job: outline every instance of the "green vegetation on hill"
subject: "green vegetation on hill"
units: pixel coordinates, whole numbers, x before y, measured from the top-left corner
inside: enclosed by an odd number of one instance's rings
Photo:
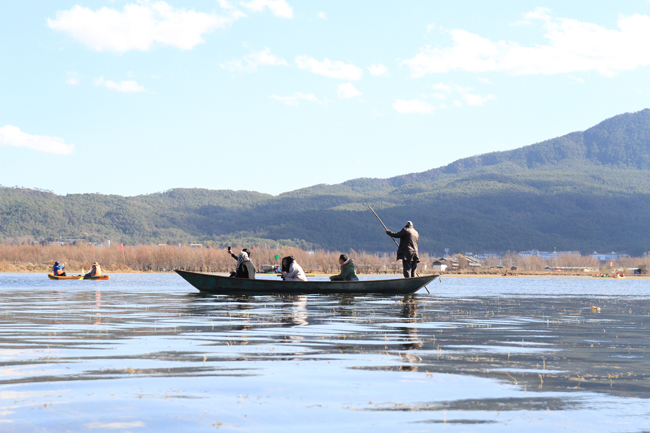
[[[421,234],[421,249],[433,253],[441,253],[445,247],[455,251],[496,251],[558,248],[590,252],[594,250],[618,250],[638,255],[650,250],[650,109],[624,114],[607,120],[589,129],[514,150],[465,158],[443,167],[387,179],[354,179],[338,185],[318,185],[275,196],[247,191],[180,189],[133,197],[91,194],[56,195],[48,192],[26,189],[0,188],[0,239],[32,238],[80,238],[128,243],[200,242],[281,245],[344,250],[391,251],[393,246],[365,205],[372,204],[392,230],[397,230],[408,220],[413,220]]]

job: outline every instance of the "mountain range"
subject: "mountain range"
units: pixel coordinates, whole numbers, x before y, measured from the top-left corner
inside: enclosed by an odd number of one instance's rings
[[[43,190],[0,187],[0,240],[24,238],[45,239],[71,238],[126,243],[200,242],[224,246],[228,244],[275,244],[334,250],[392,251],[394,246],[366,205],[371,205],[392,230],[399,230],[407,220],[412,220],[420,234],[420,249],[438,255],[447,247],[453,252],[498,252],[534,249],[594,251],[613,250],[639,255],[650,249],[650,109],[622,114],[606,120],[591,128],[513,150],[490,153],[458,160],[446,166],[386,179],[361,178],[334,185],[317,185],[274,196],[250,191],[181,189],[130,197],[95,194],[70,194],[62,196]]]

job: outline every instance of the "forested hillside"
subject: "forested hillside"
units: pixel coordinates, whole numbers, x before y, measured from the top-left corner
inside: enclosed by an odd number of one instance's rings
[[[444,167],[387,179],[355,179],[336,185],[318,185],[275,196],[247,191],[219,191],[200,189],[179,189],[133,197],[91,194],[72,194],[64,196],[30,189],[0,188],[0,238],[82,238],[96,241],[108,239],[122,243],[211,242],[221,245],[233,243],[283,245],[343,250],[388,251],[393,249],[392,244],[365,205],[372,204],[392,230],[397,230],[408,220],[413,220],[421,235],[421,249],[436,254],[449,247],[452,252],[476,252],[536,249],[618,250],[638,255],[650,250],[650,109],[634,113],[626,113],[607,120],[583,132],[577,132],[511,151],[497,152],[459,160]]]

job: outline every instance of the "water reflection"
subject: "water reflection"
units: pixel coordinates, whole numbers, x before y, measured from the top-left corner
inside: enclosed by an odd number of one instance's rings
[[[402,323],[415,323],[417,320],[417,295],[406,295],[402,301],[402,306],[401,317],[405,319]],[[402,345],[402,349],[407,351],[419,349],[423,347],[423,342],[419,339],[417,328],[405,326],[403,327],[397,327],[405,336],[404,340],[408,342]],[[408,352],[405,356],[411,365],[407,367],[412,371],[417,371],[418,367],[416,360],[420,358]]]
[[[374,296],[213,296],[193,292],[181,281],[173,284],[173,276],[133,276],[132,285],[109,285],[49,285],[36,280],[26,288],[0,284],[0,411],[19,431],[45,429],[78,431],[91,426],[137,426],[138,431],[170,431],[192,425],[193,430],[236,429],[288,431],[316,423],[344,428],[375,423],[380,431],[404,430],[404,425],[471,425],[474,431],[502,431],[530,424],[531,413],[544,430],[590,428],[609,431],[602,421],[621,412],[638,423],[649,422],[643,403],[650,394],[650,367],[647,363],[650,296],[638,290],[633,297],[576,296],[562,297],[527,296],[527,280],[499,280],[521,296],[486,296],[495,280],[466,279],[460,296],[439,297],[421,294],[398,297]],[[570,419],[557,417],[554,412],[571,412]],[[72,420],[64,415],[73,409],[78,415]],[[509,412],[507,420],[497,413]]]

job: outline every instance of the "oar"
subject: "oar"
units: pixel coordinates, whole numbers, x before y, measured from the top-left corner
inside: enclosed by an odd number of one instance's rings
[[[372,208],[369,204],[368,207],[377,218],[382,225],[387,232],[389,230],[377,214]],[[399,245],[396,240],[392,237],[391,238],[399,249]],[[425,285],[424,287],[430,295],[430,292],[427,286]],[[416,274],[417,276],[417,272],[416,270]]]

